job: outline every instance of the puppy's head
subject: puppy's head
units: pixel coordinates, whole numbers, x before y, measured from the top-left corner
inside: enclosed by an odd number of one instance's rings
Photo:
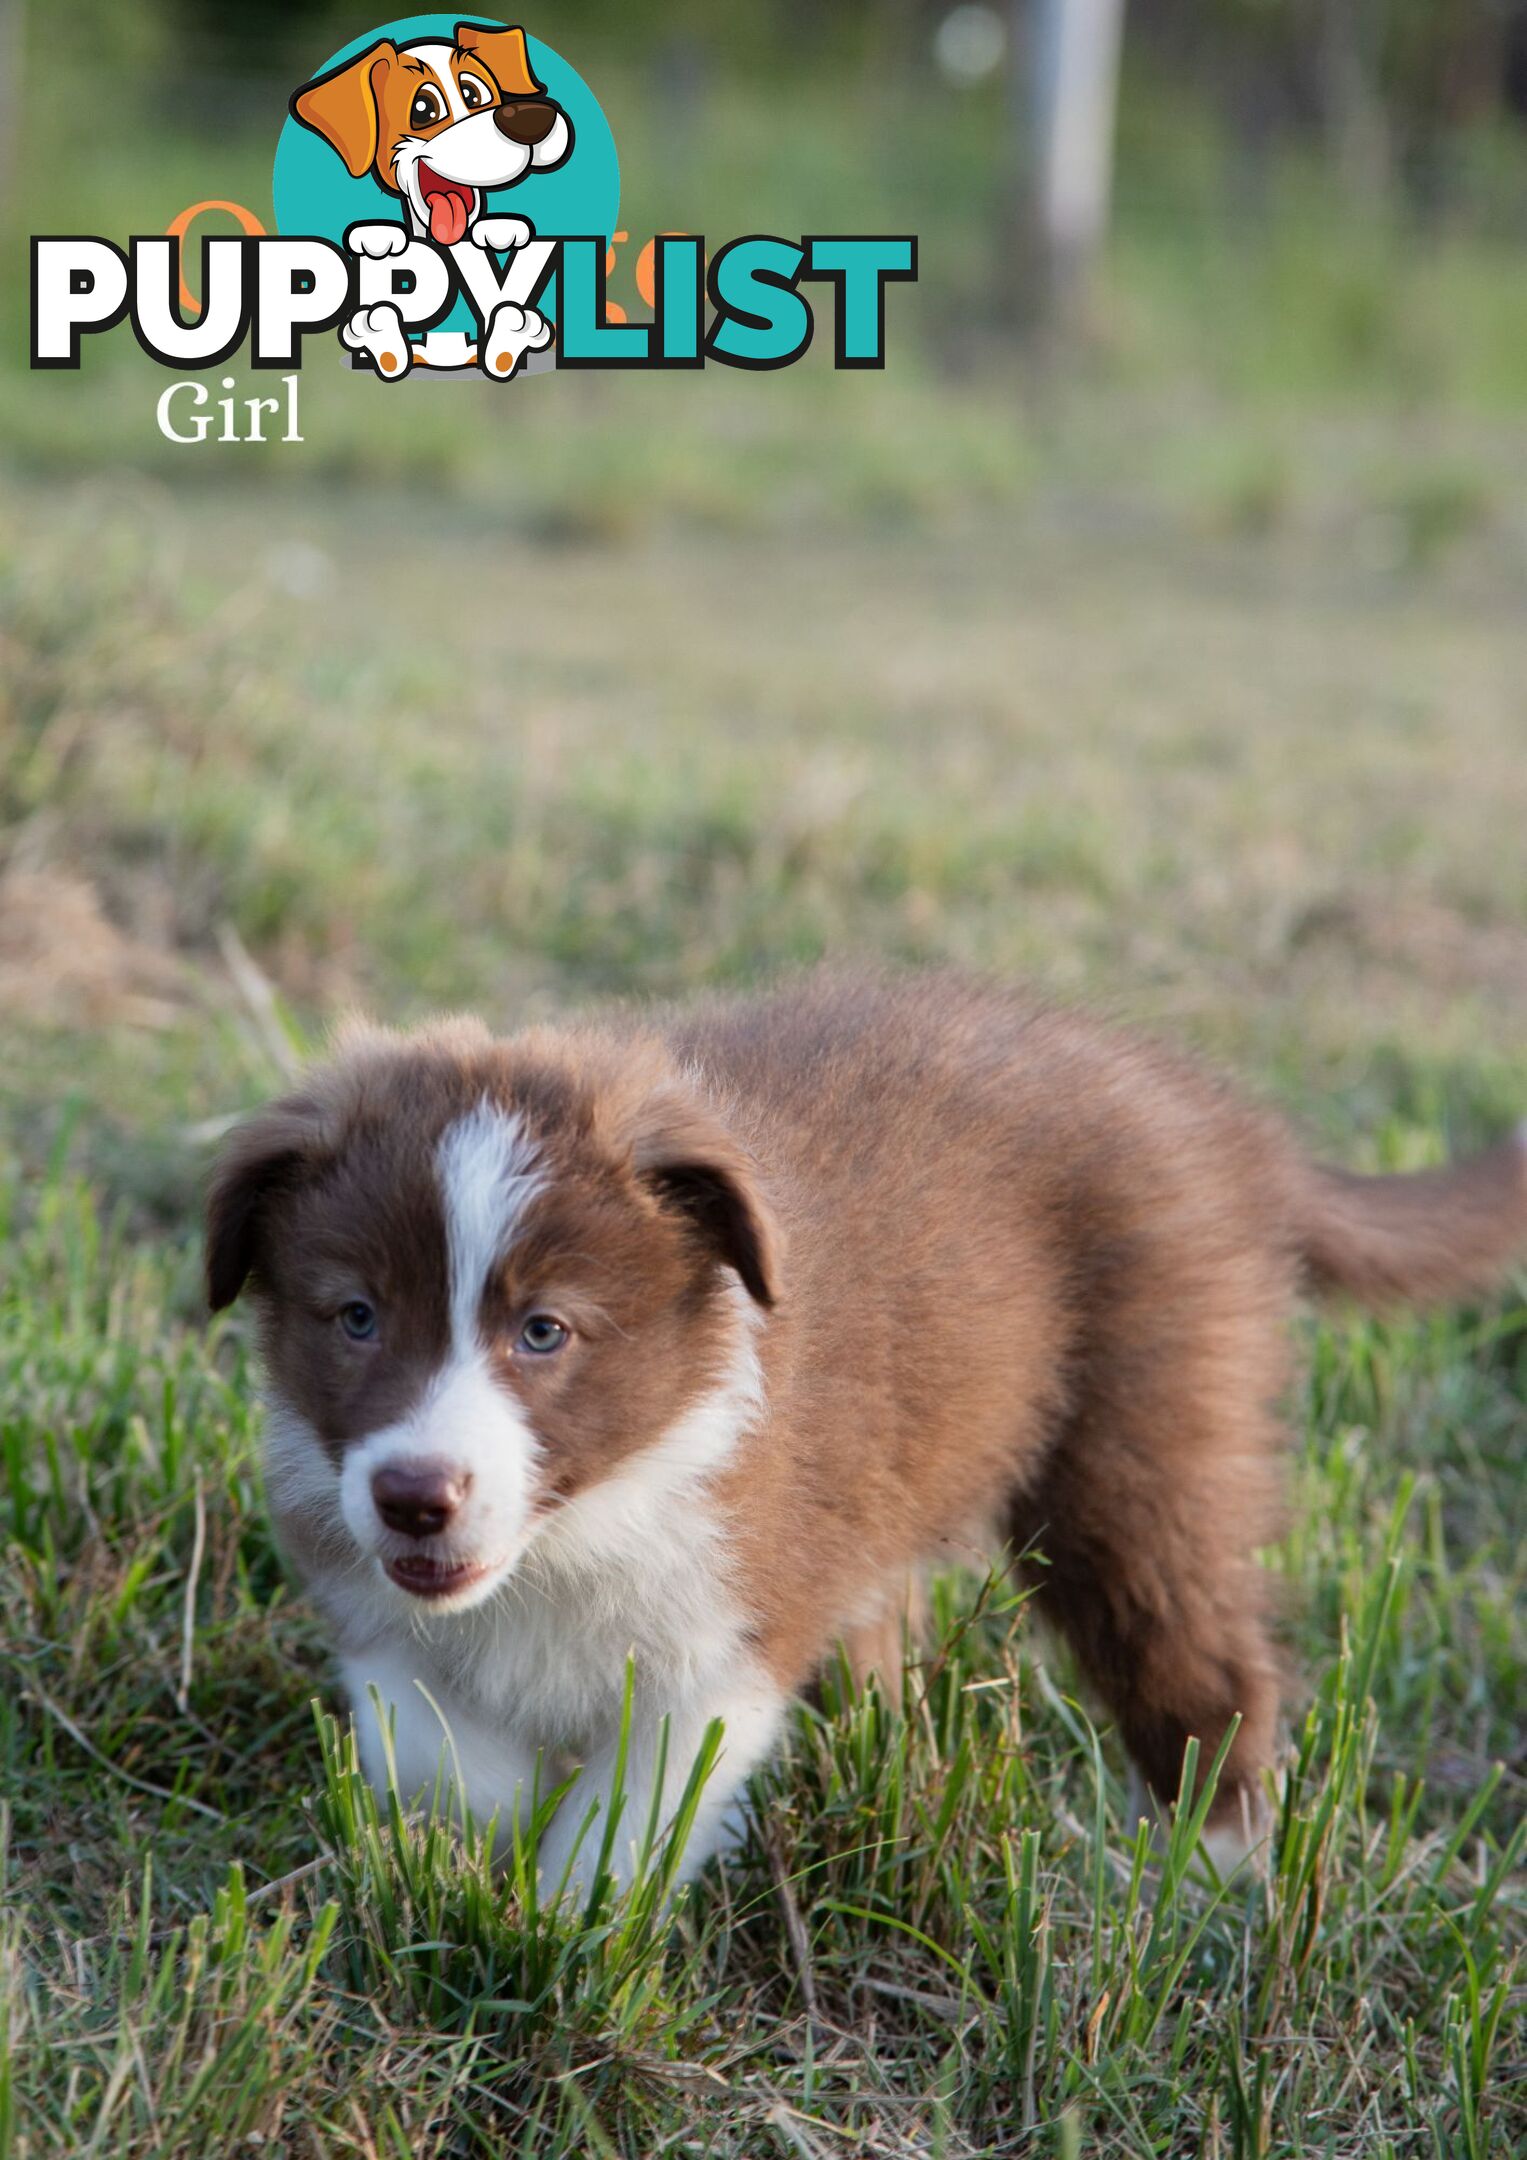
[[[746,1300],[765,1308],[778,1297],[777,1232],[752,1163],[656,1044],[547,1033],[500,1044],[473,1023],[449,1023],[414,1036],[355,1034],[309,1086],[253,1117],[230,1138],[214,1176],[208,1205],[207,1282],[212,1308],[226,1307],[249,1281],[257,1303],[274,1412],[267,1466],[271,1504],[287,1546],[312,1574],[353,1569],[434,1610],[462,1609],[492,1594],[539,1531],[619,1474],[735,1380],[747,1351]]]
[[[527,172],[560,166],[572,151],[572,129],[564,111],[550,99],[530,68],[524,32],[459,23],[454,44],[430,39],[399,48],[388,39],[297,91],[291,102],[292,115],[335,147],[354,177],[372,173],[384,189],[403,197],[438,244],[453,246],[482,211],[484,191],[513,184]]]

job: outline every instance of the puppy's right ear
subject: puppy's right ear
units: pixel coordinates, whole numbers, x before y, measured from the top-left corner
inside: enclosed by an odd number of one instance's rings
[[[461,50],[483,60],[491,71],[503,96],[508,99],[539,97],[544,94],[544,88],[530,67],[525,31],[521,27],[502,28],[459,21],[455,27],[455,42]]]
[[[301,87],[291,99],[290,110],[297,120],[324,138],[342,157],[352,177],[361,178],[373,167],[378,151],[380,132],[379,112],[384,83],[398,59],[397,48],[390,40],[383,40],[333,72]]]
[[[256,1261],[262,1211],[273,1194],[297,1184],[312,1168],[318,1149],[318,1105],[306,1097],[289,1097],[267,1108],[234,1129],[225,1142],[209,1183],[206,1212],[205,1271],[208,1302],[213,1313],[224,1309],[236,1299]]]

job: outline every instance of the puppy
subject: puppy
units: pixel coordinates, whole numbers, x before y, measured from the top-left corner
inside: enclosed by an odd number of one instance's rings
[[[634,1718],[617,1873],[654,1804],[671,1809],[712,1718],[726,1733],[682,1866],[691,1873],[727,1835],[734,1795],[777,1738],[787,1704],[845,1640],[861,1666],[886,1662],[909,1577],[992,1536],[1012,1546],[1159,1801],[1175,1797],[1189,1737],[1208,1761],[1239,1714],[1210,1824],[1214,1859],[1228,1868],[1264,1836],[1281,1682],[1255,1550],[1277,1535],[1290,1310],[1302,1287],[1382,1301],[1450,1298],[1489,1283],[1527,1243],[1527,1139],[1447,1170],[1375,1179],[1308,1165],[1281,1126],[1191,1065],[1131,1036],[956,978],[871,980],[823,975],[765,995],[500,1039],[461,1019],[408,1035],[353,1030],[307,1084],[235,1131],[210,1188],[206,1270],[214,1310],[253,1284],[268,1379],[267,1485],[282,1544],[332,1627],[370,1778],[385,1777],[370,1689],[390,1707],[404,1792],[429,1791],[445,1758],[479,1819],[513,1812],[575,1763],[583,1773],[540,1848],[548,1882],[591,1868],[605,1823],[574,1849],[591,1800],[611,1808],[628,1652],[634,1653]]]
[[[454,43],[424,38],[399,47],[385,38],[351,61],[298,89],[290,103],[293,116],[333,146],[354,178],[369,175],[404,204],[407,224],[359,224],[349,229],[347,243],[377,260],[403,251],[411,238],[428,237],[443,250],[465,243],[501,251],[525,244],[533,230],[523,218],[482,216],[487,192],[565,163],[574,145],[571,123],[531,71],[523,29],[495,29],[464,22],[456,25]],[[486,373],[502,378],[526,351],[548,346],[552,329],[538,311],[505,302],[492,312],[478,357]],[[341,334],[352,349],[369,353],[379,371],[394,380],[407,372],[413,355],[398,308],[384,304],[359,310]]]

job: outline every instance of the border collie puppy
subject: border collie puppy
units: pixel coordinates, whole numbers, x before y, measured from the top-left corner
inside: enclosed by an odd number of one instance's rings
[[[724,1743],[682,1863],[691,1874],[725,1838],[739,1787],[776,1741],[787,1705],[844,1642],[857,1669],[897,1680],[909,1578],[988,1539],[1030,1556],[1039,1607],[1066,1636],[1156,1798],[1173,1798],[1190,1735],[1206,1763],[1240,1714],[1208,1830],[1213,1858],[1227,1868],[1265,1838],[1281,1679],[1256,1549],[1277,1536],[1292,1304],[1305,1288],[1377,1302],[1448,1299],[1491,1283],[1527,1245],[1527,1137],[1452,1169],[1373,1179],[1309,1165],[1281,1125],[1187,1062],[1125,1033],[948,975],[886,981],[827,973],[769,993],[498,1038],[466,1019],[401,1034],[352,1028],[328,1065],[233,1133],[211,1184],[206,1265],[214,1310],[253,1285],[268,1380],[267,1486],[282,1545],[332,1628],[371,1779],[386,1775],[369,1689],[389,1705],[404,1794],[432,1789],[444,1758],[476,1817],[510,1823],[535,1783],[582,1770],[541,1844],[544,1879],[587,1879],[605,1832],[602,1819],[574,1851],[592,1800],[610,1806],[629,1652],[636,1672],[620,1874],[654,1801],[673,1807],[711,1720],[724,1719]]]

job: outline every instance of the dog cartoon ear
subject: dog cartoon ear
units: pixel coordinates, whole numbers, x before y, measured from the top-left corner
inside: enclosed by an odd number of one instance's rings
[[[205,1277],[209,1308],[217,1313],[233,1303],[257,1263],[262,1215],[271,1198],[280,1190],[289,1190],[311,1172],[316,1159],[319,1136],[319,1108],[309,1097],[293,1096],[273,1104],[234,1129],[225,1142],[209,1183],[206,1212]]]
[[[761,1188],[755,1164],[717,1121],[692,1100],[666,1092],[647,1105],[632,1156],[637,1174],[665,1207],[683,1216],[712,1256],[733,1268],[754,1300],[764,1308],[775,1306],[781,1294],[781,1240],[778,1226]]]
[[[371,168],[377,156],[380,130],[379,111],[384,84],[398,58],[396,46],[389,40],[383,40],[338,69],[300,88],[293,97],[289,108],[296,119],[324,138],[342,157],[352,177],[363,177]]]
[[[538,96],[545,90],[530,68],[525,34],[522,28],[499,29],[463,22],[456,25],[455,40],[458,47],[483,61],[492,73],[502,94],[507,98]]]

